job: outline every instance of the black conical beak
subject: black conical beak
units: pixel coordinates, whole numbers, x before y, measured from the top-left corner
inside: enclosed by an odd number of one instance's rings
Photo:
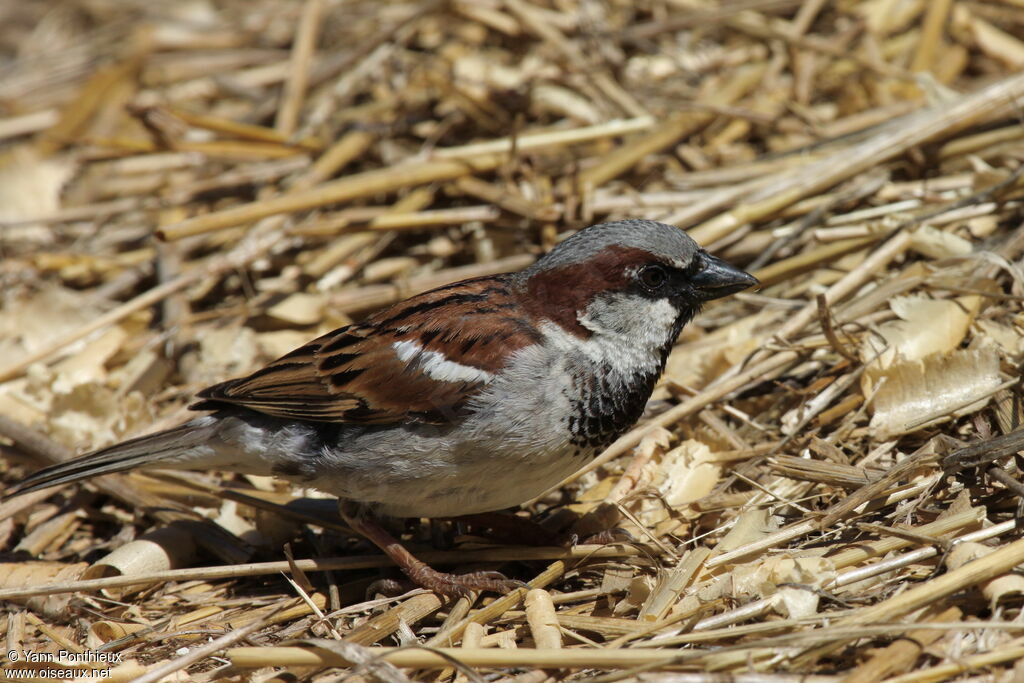
[[[758,280],[750,274],[731,265],[701,250],[695,257],[701,261],[703,267],[695,275],[690,278],[690,282],[702,300],[707,301],[723,297],[759,284]]]

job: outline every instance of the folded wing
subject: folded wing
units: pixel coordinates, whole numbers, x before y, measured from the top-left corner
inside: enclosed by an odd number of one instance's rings
[[[210,410],[232,405],[283,418],[330,422],[352,422],[378,424],[411,421],[439,424],[450,422],[465,414],[467,403],[498,373],[515,351],[541,339],[533,324],[521,310],[504,276],[465,281],[422,294],[372,316],[366,322],[336,330],[312,341],[246,377],[217,384],[200,392],[194,410]]]

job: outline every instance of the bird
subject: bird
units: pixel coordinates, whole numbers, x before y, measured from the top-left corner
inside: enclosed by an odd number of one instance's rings
[[[443,573],[418,560],[385,528],[388,518],[447,518],[510,509],[544,492],[585,465],[638,421],[684,325],[693,319],[705,303],[759,284],[753,276],[706,252],[680,228],[650,220],[630,219],[595,225],[577,231],[524,270],[456,282],[410,297],[355,323],[320,336],[248,375],[216,384],[200,391],[190,409],[204,413],[174,428],[136,438],[36,471],[7,492],[13,496],[110,473],[149,468],[220,470],[275,476],[337,496],[344,521],[388,555],[415,584],[452,598],[477,590],[504,592],[516,584],[497,572]]]

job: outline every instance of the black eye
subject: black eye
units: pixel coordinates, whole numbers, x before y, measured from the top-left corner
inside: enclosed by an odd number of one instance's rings
[[[656,290],[662,287],[667,281],[668,275],[665,269],[660,266],[654,265],[642,267],[638,274],[638,278],[642,285],[651,290]]]

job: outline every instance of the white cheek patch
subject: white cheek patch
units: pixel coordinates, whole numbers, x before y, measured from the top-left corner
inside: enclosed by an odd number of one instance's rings
[[[642,368],[655,363],[654,355],[637,340],[596,334],[583,341],[554,323],[547,321],[539,326],[547,344],[565,354],[575,357],[582,357],[596,366],[606,366],[621,374],[630,374],[637,368]]]
[[[643,307],[644,313],[647,318],[658,333],[666,332],[672,329],[679,314],[676,308],[666,299],[660,299],[648,303]]]
[[[674,327],[680,312],[666,299],[649,299],[638,296],[619,296],[603,300],[595,300],[578,318],[580,324],[599,335],[625,335],[638,345],[651,345],[659,347],[667,341],[667,337]]]
[[[407,363],[420,370],[432,379],[448,382],[482,382],[487,383],[493,379],[493,374],[484,370],[452,361],[446,358],[444,354],[438,351],[426,350],[419,344],[413,341],[406,340],[394,342],[392,347],[400,361]]]
[[[546,321],[539,325],[548,345],[568,354],[583,357],[594,364],[607,366],[619,374],[631,375],[638,371],[658,367],[663,347],[671,342],[678,313],[669,301],[633,297],[627,300],[601,301],[593,303],[577,320],[593,334],[585,340],[571,334],[553,322]]]

